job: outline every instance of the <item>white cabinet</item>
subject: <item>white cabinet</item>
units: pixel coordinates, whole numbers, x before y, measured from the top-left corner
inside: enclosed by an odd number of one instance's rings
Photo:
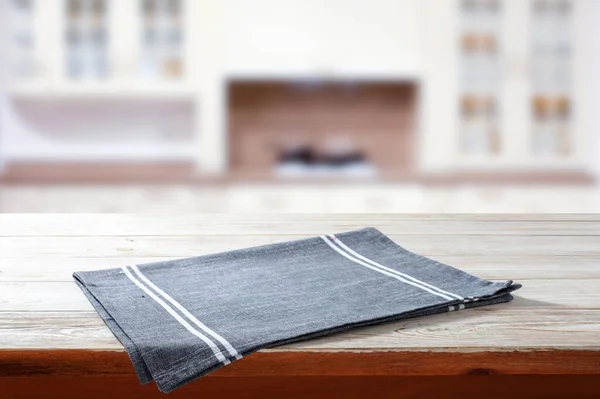
[[[295,184],[290,186],[256,185],[236,185],[228,189],[227,194],[227,208],[230,212],[251,213],[309,213],[313,212],[318,213],[326,211],[326,189],[317,185],[299,185]]]
[[[240,213],[364,213],[403,213],[422,212],[428,205],[424,190],[420,186],[371,184],[363,185],[341,184],[331,185],[323,182],[314,184],[275,185],[271,184],[243,185],[232,185],[227,190],[226,208],[229,212]]]
[[[421,212],[424,208],[425,197],[423,189],[419,186],[403,185],[370,185],[342,186],[336,186],[327,191],[326,203],[328,206],[327,213],[406,213]]]
[[[6,52],[7,57],[10,62],[5,65],[8,76],[12,79],[28,79],[35,75],[35,70],[33,62],[33,54],[35,47],[35,36],[33,30],[33,20],[36,4],[36,0],[7,0],[4,5],[9,7],[7,8],[8,23],[4,28],[8,31],[7,40],[2,42],[3,47],[2,50]]]
[[[501,34],[502,23],[505,16],[501,4],[500,0],[474,1],[462,0],[459,4],[458,14],[459,24],[458,36],[459,44],[459,119],[459,150],[463,155],[482,154],[492,156],[501,152],[502,138],[500,132],[501,106],[500,102],[501,76],[500,72],[501,54],[503,46]]]
[[[196,148],[191,148],[200,172],[227,172],[227,79],[234,76],[280,78],[355,78],[379,80],[411,80],[417,88],[417,167],[420,172],[456,171],[581,169],[586,165],[592,127],[586,124],[593,109],[586,90],[592,77],[595,35],[587,30],[594,26],[597,0],[345,0],[308,1],[302,0],[10,0],[20,20],[18,27],[31,26],[31,31],[18,34],[26,45],[22,54],[30,74],[23,79],[11,80],[9,89],[13,95],[37,98],[104,99],[172,99],[194,102]]]
[[[172,80],[182,79],[186,72],[183,53],[185,38],[184,15],[185,11],[183,0],[140,0],[141,25],[140,30],[140,55],[138,59],[138,73],[141,78],[149,80]]]
[[[585,148],[589,142],[587,121],[588,103],[585,82],[592,78],[589,68],[593,39],[585,31],[592,25],[594,2],[586,0],[455,0],[448,2],[429,0],[425,20],[425,69],[423,105],[422,167],[426,170],[450,169],[519,171],[524,170],[583,170],[587,163]]]
[[[32,97],[61,96],[80,98],[85,97],[126,96],[131,95],[143,97],[182,97],[190,95],[188,84],[187,18],[185,18],[186,0],[56,0],[32,1],[27,2],[32,8],[32,66],[34,72],[28,79],[10,80],[12,94]]]

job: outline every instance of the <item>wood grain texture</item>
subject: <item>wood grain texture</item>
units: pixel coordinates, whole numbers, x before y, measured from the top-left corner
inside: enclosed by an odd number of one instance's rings
[[[590,351],[555,350],[549,351],[473,352],[387,351],[383,350],[375,352],[356,352],[343,351],[333,352],[285,351],[273,352],[263,351],[243,358],[210,374],[216,377],[354,376],[432,376],[505,374],[509,375],[546,374],[600,374],[600,366],[597,353]],[[23,376],[112,376],[133,374],[134,371],[126,353],[83,350],[22,351],[0,350],[0,377]]]
[[[600,270],[598,266],[598,257],[589,255],[567,256],[557,256],[548,254],[535,256],[456,255],[435,255],[434,259],[485,279],[496,280],[514,279],[519,281],[541,279],[600,279]],[[119,267],[132,264],[138,265],[158,261],[171,260],[175,257],[116,257],[112,258],[84,257],[65,257],[55,258],[45,258],[43,267],[39,268],[39,259],[34,257],[12,258],[0,265],[0,282],[57,281],[72,282],[72,271],[88,271]]]
[[[282,235],[293,234],[313,236],[329,232],[339,232],[371,226],[379,228],[387,234],[436,235],[554,235],[600,235],[600,216],[595,214],[466,214],[375,214],[363,215],[317,214],[263,215],[231,214],[177,215],[171,216],[147,215],[107,214],[100,217],[96,214],[0,214],[0,236],[27,236],[31,237],[48,236],[136,236],[153,235],[164,236],[209,235]]]
[[[503,399],[515,397],[524,398],[564,399],[597,398],[600,391],[600,378],[596,375],[472,375],[450,376],[409,376],[293,377],[214,377],[209,375],[169,394],[168,398],[221,398],[225,399],[304,398],[316,399],[323,398],[338,398],[353,399],[376,398],[413,399],[418,398],[451,399]],[[115,398],[142,399],[165,398],[152,383],[141,387],[134,375],[105,377],[10,377],[0,378],[0,397],[12,399],[58,398],[62,399]]]
[[[511,303],[356,329],[330,336],[261,351],[215,373],[215,377],[235,377],[236,381],[257,378],[388,378],[406,376],[459,376],[485,374],[514,376],[524,374],[600,374],[600,215],[386,215],[299,215],[291,216],[185,215],[169,217],[122,215],[0,215],[0,388],[25,375],[33,379],[49,376],[132,378],[133,371],[127,355],[71,279],[74,270],[91,270],[191,256],[371,226],[377,227],[405,248],[488,279],[499,280],[516,279],[524,284]]]
[[[94,309],[74,282],[40,282],[31,281],[27,282],[0,282],[0,311],[90,311]],[[499,306],[509,306],[513,308],[567,308],[572,309],[576,308],[595,309],[600,308],[600,279],[548,280],[536,279],[527,281],[522,289],[515,293],[515,300],[509,304]]]
[[[175,236],[116,236],[22,237],[0,237],[0,262],[8,262],[12,258],[34,258],[55,259],[61,257],[92,258],[108,258],[119,257],[123,258],[154,257],[191,257],[249,247],[305,238],[310,236],[302,235],[229,235],[225,236],[205,235],[179,237]],[[538,256],[542,255],[563,256],[600,256],[600,236],[451,236],[430,235],[422,236],[386,234],[393,240],[406,249],[425,256],[446,256],[450,255],[469,256],[479,255],[512,256]]]
[[[472,352],[484,349],[490,351],[504,351],[538,349],[600,350],[598,335],[600,331],[600,309],[566,309],[517,307],[510,305],[473,309],[463,312],[455,312],[353,329],[345,332],[270,349],[266,351],[316,351],[321,352],[347,350],[357,351],[396,350],[409,351]],[[0,312],[0,348],[27,349],[33,350],[47,347],[50,341],[53,349],[83,349],[123,351],[123,347],[106,327],[98,315],[91,310],[78,312],[63,311],[51,312]],[[13,340],[15,336],[19,337],[18,341]]]

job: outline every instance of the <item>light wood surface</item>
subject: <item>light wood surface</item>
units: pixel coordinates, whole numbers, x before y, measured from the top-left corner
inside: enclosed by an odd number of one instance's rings
[[[50,311],[54,312],[59,311],[71,312],[92,311],[92,307],[87,300],[81,300],[81,290],[72,282],[62,282],[30,281],[28,282],[1,282],[0,307],[0,312],[14,311],[25,312]],[[527,286],[515,294],[516,299],[512,303],[498,307],[514,309],[519,308],[546,307],[576,309],[600,308],[600,279],[587,279],[551,280],[533,279],[522,281]],[[489,310],[496,311],[496,307]]]
[[[453,365],[445,368],[447,375],[468,373],[479,366],[504,373],[600,373],[600,215],[285,215],[206,215],[150,216],[120,215],[8,215],[0,215],[0,364],[28,353],[30,365],[48,361],[30,354],[52,350],[59,356],[89,351],[113,352],[116,366],[110,373],[132,373],[126,362],[122,362],[123,350],[70,277],[74,271],[114,267],[203,254],[254,245],[265,244],[370,226],[377,227],[405,248],[447,263],[484,278],[495,280],[513,279],[524,284],[510,303],[373,326],[262,351],[219,373],[241,375],[280,373],[279,368],[289,367],[285,373],[308,372],[298,361],[313,363],[319,355],[319,371],[342,363],[342,354],[354,353],[366,362],[358,375],[368,374],[366,354],[380,354],[394,364],[394,375],[438,375],[440,368],[428,353],[446,354]],[[501,364],[491,365],[499,359],[481,356],[503,352]],[[99,369],[85,368],[84,375],[102,373]],[[65,366],[57,366],[50,373],[59,373]],[[266,367],[271,371],[258,371],[254,367]],[[565,368],[565,355],[569,358],[569,367]],[[288,353],[296,358],[281,357]]]

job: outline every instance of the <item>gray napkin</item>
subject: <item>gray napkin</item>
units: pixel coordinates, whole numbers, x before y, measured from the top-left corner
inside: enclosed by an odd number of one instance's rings
[[[88,272],[74,272],[74,279],[111,330],[124,346],[142,383],[155,381],[162,392],[169,392],[197,378],[261,349],[320,336],[360,326],[505,302],[514,299],[510,293],[521,286],[510,281],[490,282],[405,250],[373,227],[361,230],[190,258]]]

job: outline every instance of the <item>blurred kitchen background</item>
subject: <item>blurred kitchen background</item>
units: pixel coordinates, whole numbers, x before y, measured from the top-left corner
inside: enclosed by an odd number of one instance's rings
[[[0,0],[0,61],[0,212],[600,212],[600,0]]]

